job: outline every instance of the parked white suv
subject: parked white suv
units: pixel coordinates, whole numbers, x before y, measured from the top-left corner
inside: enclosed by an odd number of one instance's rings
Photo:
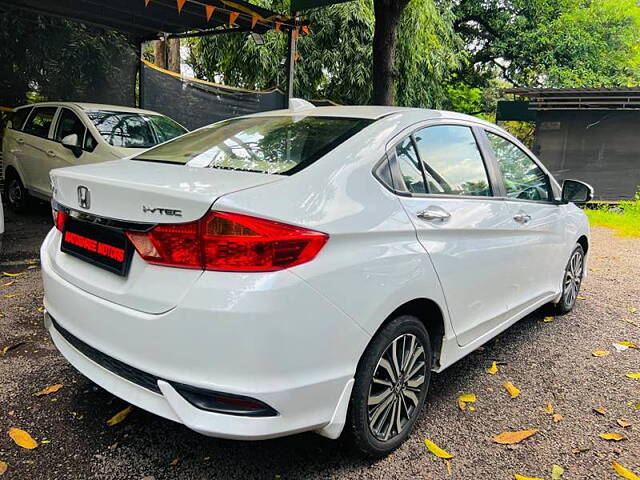
[[[264,113],[225,121],[198,130],[129,159],[53,171],[55,225],[41,247],[47,327],[57,348],[78,370],[109,391],[131,403],[207,435],[238,439],[263,439],[311,430],[336,439],[346,427],[362,450],[373,455],[386,454],[407,438],[425,402],[431,371],[440,372],[539,307],[551,302],[559,314],[572,310],[583,278],[590,233],[585,215],[573,202],[590,200],[590,186],[566,180],[563,191],[530,151],[502,129],[472,117],[448,112],[387,107],[328,107]]]
[[[49,171],[55,168],[108,161],[140,153],[141,149],[146,149],[186,133],[186,129],[171,119],[155,112],[118,106],[81,103],[40,103],[16,108],[9,119],[2,143],[6,201],[14,211],[23,211],[27,208],[30,196],[48,200],[51,195]]]

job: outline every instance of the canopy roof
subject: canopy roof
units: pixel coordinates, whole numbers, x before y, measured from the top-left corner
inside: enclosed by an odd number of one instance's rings
[[[230,33],[234,31],[253,31],[261,34],[272,29],[291,29],[295,24],[293,19],[241,0],[160,0],[0,0],[0,7],[27,9],[41,14],[59,16],[123,32],[142,40],[152,40],[164,33],[175,36],[187,36],[195,33],[217,33],[216,28],[230,25],[230,14],[236,14],[232,27],[219,29],[220,33]],[[208,21],[206,6],[216,7]],[[179,12],[178,5],[183,3]]]
[[[529,110],[640,110],[640,87],[613,87],[611,88],[564,88],[560,89],[548,88],[512,88],[503,90],[504,93],[511,94],[528,99]]]

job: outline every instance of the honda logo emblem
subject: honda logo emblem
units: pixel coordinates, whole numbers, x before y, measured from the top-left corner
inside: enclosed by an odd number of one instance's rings
[[[81,208],[88,209],[90,208],[90,193],[88,188],[84,186],[78,186],[77,191],[78,203]]]

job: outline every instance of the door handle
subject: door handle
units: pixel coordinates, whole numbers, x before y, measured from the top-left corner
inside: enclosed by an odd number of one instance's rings
[[[428,209],[421,211],[416,214],[419,219],[430,221],[439,221],[443,222],[447,220],[451,217],[451,214],[446,211],[442,209],[438,209],[428,208]]]
[[[49,157],[53,157],[51,158],[58,156],[55,154],[57,153],[52,150],[48,150],[46,153]]]
[[[526,224],[527,223],[531,220],[531,216],[525,213],[521,212],[513,216],[513,219],[517,222],[522,224]]]

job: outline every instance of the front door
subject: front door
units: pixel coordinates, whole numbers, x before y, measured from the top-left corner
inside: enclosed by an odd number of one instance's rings
[[[517,268],[516,301],[512,307],[521,310],[559,292],[560,281],[566,260],[562,255],[565,247],[563,222],[560,206],[554,202],[554,198],[549,177],[537,163],[523,150],[505,137],[487,130],[486,134],[496,159],[499,171],[502,177],[508,206],[514,223],[517,227],[517,237],[518,261],[513,265]]]
[[[419,240],[429,254],[444,291],[453,327],[460,345],[465,345],[492,331],[506,321],[514,282],[513,275],[514,245],[510,228],[511,214],[505,200],[494,194],[494,188],[471,127],[463,125],[435,125],[418,131],[397,145],[394,152],[396,166],[410,194],[400,198],[416,229]]]

